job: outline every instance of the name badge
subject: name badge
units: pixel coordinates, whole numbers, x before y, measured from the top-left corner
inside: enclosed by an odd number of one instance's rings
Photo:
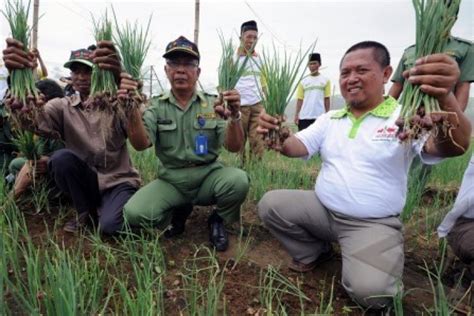
[[[208,139],[206,135],[200,134],[195,137],[195,153],[198,155],[206,155],[208,152]]]

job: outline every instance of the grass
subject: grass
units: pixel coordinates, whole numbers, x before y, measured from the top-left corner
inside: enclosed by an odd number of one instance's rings
[[[94,233],[88,233],[74,237],[65,245],[65,238],[60,232],[62,217],[61,212],[56,220],[51,218],[56,214],[47,215],[48,225],[40,235],[34,235],[31,216],[20,211],[7,195],[2,194],[0,209],[0,314],[57,315],[92,315],[116,314],[139,315],[232,315],[237,310],[246,310],[248,306],[236,306],[232,302],[243,295],[249,295],[247,305],[264,315],[307,314],[325,315],[332,314],[357,314],[357,310],[347,308],[354,305],[347,297],[342,296],[336,268],[327,280],[312,273],[295,277],[276,265],[256,267],[247,254],[256,252],[255,245],[263,239],[273,239],[260,227],[254,226],[250,234],[237,236],[235,254],[230,258],[215,253],[204,245],[188,245],[190,235],[168,242],[163,241],[157,231],[128,232],[116,238],[104,238]],[[285,158],[273,152],[267,152],[262,162],[251,162],[244,166],[251,178],[251,189],[245,205],[247,212],[254,212],[256,203],[267,190],[287,188],[312,190],[320,163],[319,159],[303,160]],[[444,186],[456,188],[459,184],[471,153],[458,158],[447,160],[435,167],[429,180],[429,186],[437,188],[430,206],[420,200],[405,221],[409,240],[421,250],[426,246],[419,237],[437,246],[436,227],[450,203],[443,194]],[[425,280],[430,284],[424,290],[432,294],[432,301],[423,302],[425,309],[417,311],[439,315],[452,310],[456,303],[447,297],[441,276],[443,260],[424,266]],[[152,149],[141,153],[132,152],[132,159],[147,183],[156,177],[156,162]],[[396,299],[397,315],[402,315],[407,306],[405,299],[408,291],[400,292]],[[238,166],[240,162],[238,155],[223,152],[222,159],[226,165]],[[178,253],[188,248],[184,255]],[[5,185],[0,181],[1,189]],[[236,285],[240,290],[236,294]],[[429,216],[438,213],[436,217]]]

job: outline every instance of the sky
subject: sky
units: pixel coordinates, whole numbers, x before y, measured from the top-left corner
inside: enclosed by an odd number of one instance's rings
[[[313,41],[317,41],[314,51],[322,55],[322,65],[321,72],[330,78],[338,93],[339,62],[344,53],[351,45],[364,40],[373,40],[381,42],[389,49],[392,59],[391,65],[395,68],[405,48],[415,42],[415,18],[411,0],[315,0],[311,1],[223,0],[200,0],[200,28],[198,45],[201,53],[201,82],[206,89],[215,86],[217,81],[217,71],[221,50],[218,34],[220,30],[227,39],[231,38],[237,43],[241,23],[248,20],[257,20],[260,38],[256,51],[273,50],[273,45],[281,52],[296,54],[300,48],[306,50]],[[194,36],[194,0],[154,1],[134,1],[118,0],[114,1],[40,0],[40,14],[38,47],[45,62],[52,73],[68,75],[68,70],[61,66],[68,58],[71,50],[88,46],[94,42],[91,15],[98,17],[113,5],[120,23],[127,20],[133,22],[137,19],[144,27],[149,17],[153,13],[151,28],[152,44],[145,63],[148,69],[152,64],[158,76],[166,88],[166,81],[163,69],[164,61],[162,57],[166,44],[182,35],[192,40]],[[457,22],[451,34],[474,41],[474,0],[463,0]],[[3,16],[0,16],[0,35],[3,39],[9,36],[10,30]],[[6,0],[0,0],[0,7],[4,8]]]

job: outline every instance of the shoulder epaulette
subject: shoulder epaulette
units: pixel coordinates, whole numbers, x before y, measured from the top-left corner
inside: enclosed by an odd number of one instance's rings
[[[405,52],[416,47],[414,46],[417,44],[413,44],[409,46],[404,50]]]
[[[452,36],[453,39],[459,42],[461,42],[469,45],[473,45],[473,42],[467,39],[462,38],[454,36]]]

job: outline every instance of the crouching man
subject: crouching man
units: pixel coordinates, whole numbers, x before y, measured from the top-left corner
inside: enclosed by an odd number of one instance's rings
[[[284,156],[309,158],[318,153],[323,161],[315,186],[315,191],[289,190],[278,190],[265,193],[258,206],[260,217],[274,236],[279,239],[292,258],[290,269],[301,272],[312,270],[320,262],[331,258],[332,250],[330,242],[339,242],[342,255],[342,284],[350,296],[358,303],[366,308],[381,309],[389,305],[400,286],[404,263],[402,224],[399,217],[405,203],[407,188],[407,175],[411,161],[418,154],[425,163],[434,163],[442,157],[460,155],[468,148],[471,128],[451,90],[460,74],[456,63],[450,56],[441,54],[428,56],[419,61],[407,74],[410,82],[421,86],[422,91],[436,97],[443,110],[456,113],[459,121],[450,138],[441,132],[408,144],[400,143],[396,134],[398,127],[395,123],[400,114],[401,107],[393,97],[384,97],[384,86],[392,72],[388,50],[382,44],[372,41],[355,44],[345,53],[340,64],[340,90],[346,102],[345,108],[324,114],[310,127],[286,139],[281,148],[277,148]],[[264,113],[260,117],[260,132],[265,133],[277,127],[278,120]]]
[[[223,92],[223,98],[216,100],[216,97],[197,91],[196,85],[200,72],[199,64],[200,56],[197,46],[182,36],[167,45],[164,56],[166,60],[165,71],[172,90],[152,100],[150,107],[143,113],[143,124],[133,132],[143,140],[143,149],[153,145],[159,161],[158,178],[142,188],[129,200],[124,209],[125,220],[132,226],[151,226],[166,228],[170,222],[181,228],[174,233],[182,233],[187,215],[179,212],[185,205],[217,205],[208,220],[211,244],[220,252],[228,248],[228,238],[224,224],[235,222],[239,219],[241,205],[244,201],[249,188],[249,181],[245,172],[237,168],[225,167],[217,160],[222,146],[232,152],[238,152],[243,146],[244,133],[240,123],[240,96],[236,90]],[[122,74],[120,95],[127,99],[128,93],[139,85],[126,74]],[[218,114],[224,114],[224,101],[227,103],[231,118],[227,121],[220,119]]]

